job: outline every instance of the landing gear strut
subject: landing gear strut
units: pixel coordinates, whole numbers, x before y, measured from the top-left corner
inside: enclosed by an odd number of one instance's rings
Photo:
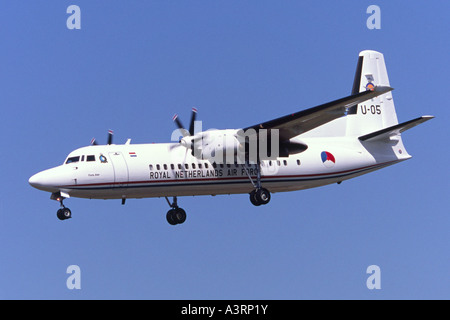
[[[249,173],[247,167],[246,170],[247,174],[252,184],[255,188],[250,194],[250,201],[253,205],[257,206],[264,205],[268,203],[269,203],[271,196],[269,191],[261,186],[261,165],[259,157],[258,156],[257,163],[257,179],[256,183],[252,180],[251,176]],[[247,162],[246,167],[248,164]]]
[[[181,224],[185,222],[186,218],[186,214],[185,210],[177,206],[177,197],[175,196],[173,197],[173,201],[171,204],[167,197],[165,197],[166,200],[171,208],[166,214],[166,218],[169,224],[174,225]]]
[[[63,205],[63,198],[61,197],[59,201],[60,201],[61,208],[57,210],[57,217],[61,220],[65,220],[71,218],[71,210]]]

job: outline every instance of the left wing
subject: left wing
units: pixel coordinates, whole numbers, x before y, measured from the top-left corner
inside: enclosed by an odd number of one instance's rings
[[[371,90],[365,91],[308,109],[282,117],[255,125],[244,129],[244,132],[249,129],[253,129],[257,132],[261,129],[267,129],[268,133],[272,129],[278,129],[279,133],[280,141],[286,141],[301,134],[325,124],[331,121],[346,115],[349,109],[354,106],[365,101],[386,93],[394,89],[387,86],[378,86]]]

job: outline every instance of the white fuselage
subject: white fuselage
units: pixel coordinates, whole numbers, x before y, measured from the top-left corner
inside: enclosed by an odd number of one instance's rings
[[[30,184],[39,189],[51,192],[62,192],[74,197],[97,199],[114,199],[229,194],[250,193],[254,188],[251,182],[256,180],[256,165],[232,164],[216,164],[208,160],[200,160],[192,156],[190,150],[175,143],[151,144],[98,145],[80,148],[70,153],[64,164],[38,173],[29,179]],[[393,146],[375,142],[362,144],[356,137],[344,137],[340,138],[308,138],[303,140],[308,146],[307,150],[298,154],[272,160],[263,160],[261,164],[261,185],[271,192],[281,192],[305,189],[343,181],[410,158],[401,142]],[[331,155],[333,161],[323,159],[324,152]]]

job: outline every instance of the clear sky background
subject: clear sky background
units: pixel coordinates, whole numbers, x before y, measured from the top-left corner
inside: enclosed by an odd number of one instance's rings
[[[0,10],[0,107],[1,160],[0,249],[0,299],[402,299],[450,299],[450,233],[448,147],[449,129],[449,1],[441,1],[155,1],[4,1]],[[436,118],[403,134],[405,146],[413,159],[343,183],[304,191],[274,194],[269,205],[254,208],[247,195],[183,197],[178,200],[189,216],[184,224],[173,227],[166,222],[167,203],[163,198],[130,200],[123,207],[119,200],[68,199],[65,203],[72,211],[73,219],[59,222],[55,214],[60,204],[49,199],[50,194],[29,187],[28,178],[36,172],[61,164],[70,151],[89,144],[92,137],[105,144],[108,129],[114,129],[114,143],[169,142],[174,127],[170,117],[176,112],[188,124],[191,107],[197,107],[204,128],[241,128],[343,97],[350,94],[359,51],[371,48],[384,53],[399,120],[404,121],[431,113]],[[81,30],[66,29],[67,7],[73,3],[81,7]],[[373,3],[381,8],[381,30],[368,30],[366,8]],[[68,290],[66,284],[68,265],[78,265],[81,270],[81,290]],[[377,264],[381,270],[381,290],[368,290],[366,268]]]

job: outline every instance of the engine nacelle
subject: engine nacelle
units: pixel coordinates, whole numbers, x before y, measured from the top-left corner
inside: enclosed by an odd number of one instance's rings
[[[295,141],[278,141],[278,135],[266,135],[262,135],[260,130],[259,134],[245,133],[241,130],[229,129],[227,130],[210,130],[199,133],[193,136],[185,137],[181,140],[181,144],[185,147],[191,150],[192,155],[199,159],[211,160],[218,163],[233,163],[237,161],[243,163],[247,160],[252,162],[256,162],[258,157],[262,160],[273,160],[279,157],[287,157],[292,154],[296,154],[307,150],[307,145],[301,142]]]

